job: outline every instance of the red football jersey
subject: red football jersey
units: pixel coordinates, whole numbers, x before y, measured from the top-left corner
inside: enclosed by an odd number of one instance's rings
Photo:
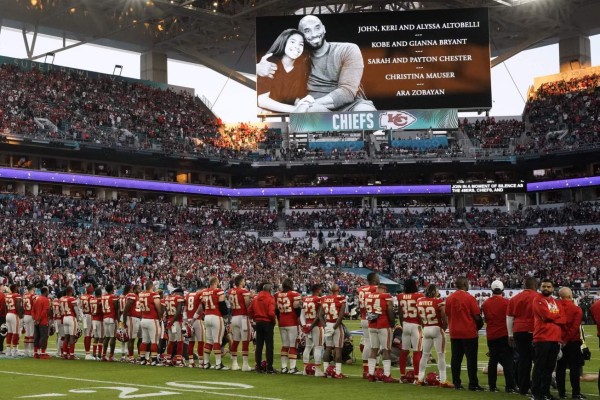
[[[87,315],[91,314],[90,305],[90,300],[93,296],[89,294],[82,294],[80,297],[80,301],[82,309],[83,315]]]
[[[232,311],[232,316],[244,316],[248,315],[248,311],[246,305],[245,299],[250,297],[250,291],[246,289],[242,288],[231,288],[228,293],[228,299],[230,303]]]
[[[10,293],[12,294],[7,294],[5,298],[5,302],[7,314],[16,314],[17,312],[17,303],[21,297],[18,293]]]
[[[357,290],[359,306],[360,316],[361,319],[364,320],[366,319],[366,314],[367,312],[365,308],[364,301],[365,296],[369,293],[374,293],[378,290],[376,285],[366,285],[358,288]]]
[[[311,325],[317,317],[321,306],[321,297],[312,295],[303,297],[302,304],[306,323]],[[319,322],[317,326],[321,326]]]
[[[114,302],[119,298],[114,294],[106,294],[101,297],[101,303],[104,320],[110,318],[115,319],[117,318],[115,305]]]
[[[424,296],[422,293],[412,293],[408,294],[398,294],[397,296],[398,304],[402,311],[402,321],[417,324],[421,324],[418,314],[417,306],[416,305],[418,299]]]
[[[75,311],[75,307],[77,304],[77,300],[75,297],[71,296],[63,296],[60,300],[60,301],[62,316],[65,317],[69,316],[76,317]]]
[[[139,304],[140,310],[142,314],[142,318],[147,319],[159,319],[158,311],[154,303],[155,298],[160,300],[160,297],[158,293],[144,291],[139,294]]]
[[[339,295],[328,295],[321,298],[321,305],[323,308],[326,322],[337,322],[338,316],[343,313],[345,313],[346,300],[345,296]]]
[[[211,315],[222,316],[221,312],[219,308],[219,297],[224,295],[224,291],[219,288],[206,288],[201,293],[203,306],[205,315]]]
[[[141,318],[141,313],[139,305],[138,296],[135,292],[131,292],[126,295],[126,305],[129,300],[133,300],[133,304],[131,307],[128,311],[128,316],[137,318]],[[124,311],[124,307],[122,310]]]
[[[173,318],[175,315],[177,308],[180,304],[184,304],[185,300],[183,296],[179,295],[172,294],[165,297],[165,308],[166,314],[169,320],[169,321],[173,322]],[[183,313],[178,316],[177,322],[182,322],[183,318]]]
[[[103,320],[103,316],[101,302],[101,298],[99,297],[91,297],[89,300],[90,312],[92,316],[92,320],[97,321],[101,321]]]
[[[366,311],[371,313],[380,314],[377,319],[368,322],[369,328],[383,329],[392,327],[388,317],[388,307],[393,305],[393,298],[391,294],[387,293],[367,293],[364,299]]]
[[[422,326],[426,327],[429,326],[437,326],[441,327],[442,323],[440,307],[445,304],[444,300],[440,298],[432,298],[422,297],[417,300],[417,308],[421,322]]]
[[[485,317],[486,327],[486,332],[487,340],[493,340],[508,336],[508,332],[506,323],[506,319],[509,300],[500,295],[494,295],[483,302],[482,307],[481,308]]]
[[[26,293],[23,297],[23,305],[24,315],[32,315],[33,304],[38,296],[36,294],[30,293]]]
[[[119,308],[121,312],[122,313],[125,308],[126,302],[127,300],[126,295],[121,294],[118,299],[119,301]]]
[[[185,295],[185,313],[188,320],[192,320],[201,303],[201,292],[190,292]]]
[[[302,297],[298,292],[292,291],[285,292],[277,292],[274,297],[276,306],[279,311],[279,327],[291,327],[299,325],[299,320],[297,315],[293,308],[294,301],[300,301],[301,303]]]
[[[60,299],[54,299],[52,302],[53,315],[53,319],[58,320],[62,320],[62,312]]]

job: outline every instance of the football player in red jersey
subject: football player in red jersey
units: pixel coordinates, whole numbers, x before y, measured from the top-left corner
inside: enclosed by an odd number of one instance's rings
[[[399,364],[401,376],[406,375],[406,368],[407,360],[410,350],[413,349],[413,366],[415,375],[418,375],[422,348],[422,329],[416,306],[417,300],[424,295],[418,292],[416,281],[410,278],[405,280],[404,285],[404,293],[397,295],[399,313],[401,313],[402,327],[402,347],[400,355]]]
[[[184,367],[185,365],[183,361],[183,345],[184,345],[182,328],[183,320],[184,306],[185,300],[183,296],[183,289],[179,287],[174,289],[172,293],[165,298],[165,311],[168,319],[166,327],[168,334],[169,342],[167,348],[167,356],[171,358],[174,348],[176,352],[176,356],[172,364],[177,367]]]
[[[369,335],[371,343],[371,353],[368,361],[369,367],[369,381],[375,381],[375,375],[376,360],[379,350],[382,349],[383,367],[383,376],[381,380],[386,383],[398,383],[397,380],[391,377],[391,365],[390,354],[392,339],[392,328],[395,324],[395,315],[393,307],[393,297],[388,293],[386,285],[379,285],[376,293],[368,293],[364,298],[364,305],[367,311],[367,319],[369,322]]]
[[[229,312],[226,304],[224,291],[219,286],[219,281],[217,277],[212,277],[209,282],[209,288],[202,291],[202,309],[205,315],[204,323],[205,331],[204,362],[204,368],[208,370],[211,366],[210,361],[210,355],[213,350],[215,354],[215,369],[222,370],[228,370],[229,368],[223,365],[221,357],[221,341],[225,332],[223,316],[227,316]]]
[[[15,357],[18,355],[18,347],[21,329],[20,319],[23,319],[23,310],[22,299],[20,295],[16,284],[12,284],[9,286],[10,292],[5,298],[5,304],[7,313],[6,318],[6,323],[8,331],[6,336],[7,350],[7,355]]]
[[[248,308],[251,302],[251,294],[249,290],[245,289],[245,278],[241,275],[237,275],[234,280],[235,287],[229,290],[228,297],[231,308],[232,318],[231,324],[233,341],[231,345],[232,370],[240,370],[247,372],[252,370],[248,363],[249,344],[252,336],[252,332],[248,315]],[[237,358],[237,352],[240,340],[242,344],[242,359],[243,363],[240,369]]]
[[[324,331],[325,322],[321,308],[322,284],[314,284],[311,289],[312,294],[303,298],[302,303],[303,309],[300,318],[303,331],[306,336],[306,343],[303,355],[303,361],[305,368],[310,362],[310,354],[313,350],[314,358],[314,367],[315,377],[324,376],[322,368],[322,359],[324,340]]]
[[[85,360],[91,360],[95,359],[90,355],[90,350],[92,339],[92,314],[91,316],[89,301],[91,297],[93,297],[94,288],[91,284],[86,287],[86,293],[82,294],[79,298],[84,318],[83,322],[84,328],[84,338]]]
[[[77,339],[78,321],[83,319],[83,316],[77,300],[73,295],[74,293],[73,287],[68,286],[65,290],[65,296],[61,297],[60,301],[63,320],[64,341],[63,342],[63,358],[71,360],[75,360],[75,343]]]
[[[140,286],[136,284],[132,286],[131,290],[126,295],[125,307],[123,308],[122,319],[123,326],[126,330],[128,335],[127,351],[128,349],[128,360],[131,364],[135,362],[134,353],[134,348],[136,337],[138,340],[138,357],[139,355],[139,348],[141,344],[141,314],[138,301],[140,290]]]
[[[56,340],[56,357],[62,357],[62,347],[64,340],[64,333],[62,319],[62,310],[60,301],[61,293],[58,293],[56,297],[52,301],[51,305],[53,310],[53,323],[55,328]]]
[[[127,297],[126,299],[127,294],[131,291],[132,286],[129,284],[123,285],[123,291],[118,297],[120,317],[118,321],[116,321],[117,329],[116,327],[117,332],[116,336],[118,337],[118,332],[120,328],[125,326],[122,321],[122,317],[127,301]],[[127,362],[127,347],[128,341],[123,341],[119,340],[121,347],[121,355],[120,362]]]
[[[33,357],[33,348],[34,326],[35,326],[32,314],[33,305],[37,296],[35,293],[35,289],[34,285],[29,284],[27,288],[27,293],[24,294],[22,299],[24,314],[23,323],[25,331],[24,346],[24,352],[25,356],[29,357]]]
[[[445,311],[445,305],[444,300],[440,298],[439,290],[435,284],[429,284],[424,292],[424,297],[417,299],[417,307],[420,319],[423,326],[423,355],[420,362],[419,373],[417,379],[418,384],[423,382],[425,377],[427,362],[431,353],[432,348],[435,347],[437,354],[440,387],[445,388],[453,388],[454,384],[447,382],[446,360],[445,352],[446,340],[445,331],[448,326],[448,320]]]
[[[92,318],[92,334],[93,338],[92,355],[94,360],[100,360],[103,349],[104,332],[102,306],[101,302],[102,292],[101,288],[95,288],[94,296],[89,299],[90,307],[90,311]]]
[[[117,323],[119,319],[119,299],[114,293],[114,286],[110,284],[105,285],[105,294],[101,297],[101,301],[103,316],[103,326],[104,332],[102,360],[101,361],[107,361],[111,362],[114,361],[114,355],[116,340]],[[107,353],[109,344],[110,348],[109,357],[107,358]]]
[[[188,353],[188,365],[191,369],[195,366],[194,359],[194,346],[196,342],[198,343],[197,350],[199,366],[202,369],[204,362],[203,358],[204,352],[204,330],[202,309],[201,304],[202,294],[202,290],[198,290],[197,292],[190,292],[185,295],[185,307],[184,320],[189,326],[191,330],[191,337],[189,338]]]
[[[156,366],[160,364],[157,357],[158,349],[158,344],[160,337],[160,333],[159,320],[162,318],[163,310],[158,293],[154,292],[154,283],[150,280],[145,283],[145,290],[139,294],[139,305],[142,316],[141,324],[142,334],[142,343],[139,351],[140,359],[139,361],[141,365],[147,364],[146,357],[146,352],[149,346],[150,351],[151,365]]]
[[[361,327],[363,334],[363,349],[362,353],[363,367],[363,378],[367,378],[368,374],[368,361],[371,352],[368,322],[366,318],[366,310],[364,304],[365,295],[369,293],[375,293],[380,282],[378,274],[374,272],[370,272],[367,276],[368,285],[361,286],[356,290],[357,294],[361,323]]]
[[[344,335],[342,323],[346,310],[346,298],[339,294],[340,289],[336,283],[331,286],[331,294],[321,298],[321,311],[326,322],[325,335],[326,342],[325,361],[328,364],[331,360],[333,351],[335,351],[334,362],[335,360],[335,373],[333,377],[337,379],[341,379],[346,377],[342,374],[342,350],[344,342]]]
[[[296,368],[297,356],[296,341],[298,334],[299,317],[301,312],[301,295],[297,292],[293,290],[293,281],[287,277],[282,283],[282,290],[276,293],[274,297],[276,306],[276,312],[282,343],[281,354],[281,373],[285,373],[296,374],[301,372]],[[290,367],[288,371],[288,358],[290,362]]]

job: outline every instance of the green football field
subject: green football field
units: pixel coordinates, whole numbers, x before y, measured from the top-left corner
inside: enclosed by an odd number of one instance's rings
[[[103,363],[83,360],[69,361],[57,359],[45,360],[23,359],[0,359],[0,399],[55,398],[78,399],[116,399],[161,397],[167,398],[238,399],[315,399],[323,397],[346,400],[367,398],[382,399],[391,396],[406,396],[424,399],[471,399],[487,397],[499,398],[521,398],[520,396],[501,393],[477,393],[432,387],[418,387],[407,384],[370,383],[362,379],[361,358],[358,347],[359,337],[354,337],[356,364],[343,366],[343,373],[349,375],[348,379],[338,380],[302,376],[267,375],[229,371],[218,371],[183,368],[139,366],[119,363]],[[592,351],[592,361],[586,362],[584,373],[598,372],[600,355],[595,327],[586,327],[588,345]],[[597,382],[582,382],[582,392],[589,398],[598,399]],[[479,352],[480,369],[487,361],[485,339],[481,338]],[[357,321],[345,321],[350,330],[360,329]],[[480,383],[487,386],[487,376],[480,373]],[[504,377],[499,377],[498,386],[503,389]],[[398,369],[393,367],[393,376],[399,378]],[[276,354],[279,348],[278,335],[276,331]],[[429,365],[427,371],[435,371],[437,366]],[[466,371],[463,371],[463,383],[466,384]],[[277,354],[275,366],[280,366]],[[230,360],[226,357],[225,363],[230,366]],[[448,376],[450,376],[448,350]]]

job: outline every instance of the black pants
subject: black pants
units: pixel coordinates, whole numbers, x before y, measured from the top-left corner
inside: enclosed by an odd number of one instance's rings
[[[581,351],[581,342],[568,342],[562,349],[562,358],[557,362],[556,373],[556,382],[558,391],[560,396],[565,396],[566,392],[565,382],[566,378],[566,369],[569,368],[570,372],[570,382],[572,390],[572,396],[581,394],[580,383],[580,371],[583,364],[583,359]]]
[[[47,346],[49,329],[49,325],[34,325],[34,347],[41,349],[46,350]]]
[[[0,335],[0,352],[3,352],[4,350],[4,345],[5,337]],[[0,316],[0,325],[5,324],[6,322],[6,317],[4,316]]]
[[[560,347],[558,342],[534,342],[535,364],[533,371],[533,375],[531,391],[535,398],[536,399],[542,399],[546,396],[550,396],[550,389],[552,378],[552,373],[555,368]]]
[[[274,347],[274,323],[270,322],[257,321],[256,326],[256,336],[255,359],[257,367],[260,367],[262,362],[262,356],[263,346],[266,346],[266,354],[267,368],[268,370],[273,369]]]
[[[488,384],[491,389],[497,387],[497,368],[498,364],[502,365],[504,371],[505,381],[505,389],[515,389],[515,379],[513,367],[513,354],[512,349],[509,345],[507,336],[500,338],[487,341],[489,351],[488,372]]]
[[[519,389],[519,393],[523,395],[527,394],[531,387],[531,377],[532,365],[534,357],[533,344],[533,334],[528,332],[515,332],[514,337],[516,348],[518,355],[517,372],[516,370],[517,382]]]
[[[460,375],[463,357],[466,356],[467,367],[469,382],[468,387],[471,388],[479,386],[477,374],[477,362],[478,342],[478,338],[473,338],[471,339],[451,339],[451,363],[452,381],[455,386],[460,386],[462,383]]]

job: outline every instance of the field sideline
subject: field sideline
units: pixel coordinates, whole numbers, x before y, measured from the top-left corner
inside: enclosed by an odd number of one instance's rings
[[[275,400],[312,399],[322,397],[349,400],[383,396],[408,396],[412,398],[437,399],[476,399],[484,396],[500,399],[522,397],[501,393],[479,393],[401,384],[370,383],[362,379],[361,358],[358,347],[360,337],[354,337],[356,361],[354,365],[343,365],[343,372],[350,377],[344,380],[336,380],[302,376],[263,375],[230,371],[208,371],[196,369],[163,367],[147,367],[116,363],[111,364],[80,360],[76,361],[20,359],[0,359],[0,390],[2,399],[50,398],[83,399],[89,396],[94,399],[117,399],[162,397],[166,399],[181,396],[206,399],[242,399]],[[586,326],[587,341],[592,353],[592,361],[586,362],[584,373],[596,373],[600,365],[600,354],[594,326]],[[582,391],[590,399],[598,398],[597,382],[582,382]],[[479,361],[480,367],[487,363],[485,338],[480,338]],[[359,329],[358,321],[345,321],[350,330]],[[480,374],[480,384],[487,386],[487,375]],[[276,331],[275,349],[277,354],[280,346],[279,336]],[[504,382],[503,377],[499,377],[498,385],[502,390]],[[398,369],[393,367],[393,376],[399,378]],[[279,367],[279,360],[276,354],[274,366]],[[466,385],[466,370],[461,377]],[[228,357],[224,360],[226,365],[231,365]],[[435,370],[435,366],[429,365],[428,371]],[[84,351],[79,343],[77,351]],[[448,376],[450,376],[448,348]]]

